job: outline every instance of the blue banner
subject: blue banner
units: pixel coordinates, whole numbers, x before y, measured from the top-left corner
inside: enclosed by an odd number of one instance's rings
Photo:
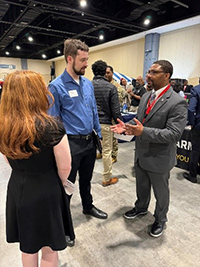
[[[16,65],[8,64],[0,64],[0,68],[3,69],[16,69]]]

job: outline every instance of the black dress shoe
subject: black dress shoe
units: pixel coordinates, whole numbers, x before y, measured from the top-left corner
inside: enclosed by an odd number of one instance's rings
[[[184,178],[193,183],[197,183],[197,178],[196,177],[192,177],[189,173],[185,172],[184,171],[183,176]]]
[[[75,244],[75,240],[71,240],[69,236],[64,237],[66,238],[66,242],[68,247],[73,247]]]
[[[88,215],[90,215],[97,218],[102,219],[106,219],[108,218],[108,214],[98,209],[94,206],[93,207],[93,208],[89,210],[83,210],[83,214]]]
[[[125,213],[124,216],[126,219],[133,219],[141,215],[143,215],[147,214],[148,211],[137,211],[136,208],[134,208],[130,210]]]
[[[153,225],[152,226],[150,233],[151,236],[154,237],[158,237],[162,235],[164,230],[166,229],[166,224],[164,223],[160,223],[156,221],[155,221]]]

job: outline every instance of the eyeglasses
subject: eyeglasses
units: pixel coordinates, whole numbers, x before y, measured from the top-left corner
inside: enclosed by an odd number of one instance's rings
[[[163,71],[150,70],[146,73],[152,75],[155,75],[159,73],[166,73]]]

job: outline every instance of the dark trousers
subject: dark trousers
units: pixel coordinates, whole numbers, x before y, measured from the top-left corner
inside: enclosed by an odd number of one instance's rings
[[[167,214],[169,206],[169,188],[168,184],[169,176],[169,172],[160,174],[161,173],[155,173],[147,171],[141,168],[138,163],[137,163],[135,167],[136,177],[136,187],[137,199],[135,203],[136,210],[141,211],[147,211],[148,209],[149,204],[151,196],[151,185],[156,199],[156,205],[154,213],[155,220],[160,223],[163,223],[167,221]]]
[[[82,202],[82,205],[84,210],[88,210],[92,209],[93,205],[92,206],[93,201],[91,193],[91,182],[96,156],[96,149],[94,145],[93,138],[86,140],[73,139],[69,138],[69,143],[71,152],[72,160],[72,167],[71,172],[68,179],[72,182],[75,183],[77,172],[79,173],[79,189]]]
[[[197,175],[197,165],[199,160],[200,154],[200,129],[193,127],[191,131],[191,135],[192,151],[190,153],[190,157],[189,168],[190,174],[192,177],[196,177]]]

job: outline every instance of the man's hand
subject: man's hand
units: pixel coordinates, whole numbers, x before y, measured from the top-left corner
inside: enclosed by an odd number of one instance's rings
[[[119,119],[116,120],[119,122],[119,123],[115,125],[110,126],[111,130],[112,131],[116,133],[120,134],[124,132],[125,132],[125,124]]]
[[[136,121],[136,125],[125,124],[125,134],[127,135],[131,135],[140,136],[142,134],[143,130],[143,126],[140,122],[140,121],[135,118],[134,119],[135,123]]]

